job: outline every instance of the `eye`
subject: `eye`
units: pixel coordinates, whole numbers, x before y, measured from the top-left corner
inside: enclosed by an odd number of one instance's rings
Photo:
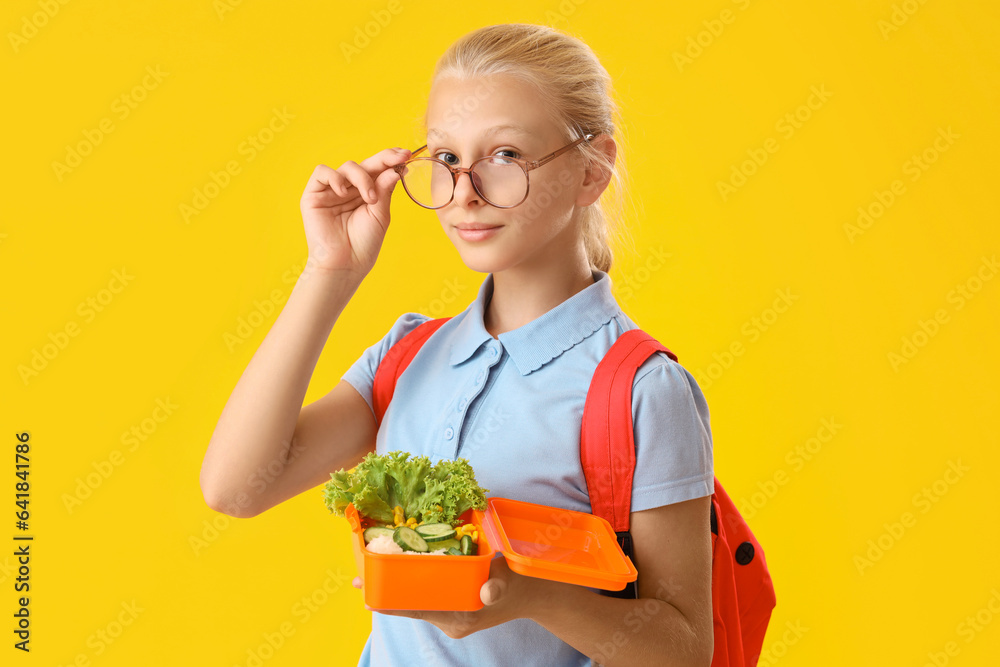
[[[433,155],[437,158],[450,165],[455,166],[460,164],[460,160],[453,153],[446,151],[441,151]],[[512,149],[498,149],[494,154],[501,154],[505,153],[510,155],[500,155],[500,157],[505,157],[520,158],[520,154],[516,151]],[[510,164],[509,160],[502,160],[502,159],[497,162],[504,164]]]
[[[454,154],[446,151],[441,151],[433,156],[451,165],[456,165],[460,162]],[[448,155],[455,159],[455,161],[448,160]]]
[[[501,149],[496,152],[499,153],[507,153],[512,154],[508,157],[516,158],[520,158],[520,154],[516,151],[512,149]],[[511,162],[506,160],[499,160],[496,162],[503,164],[511,164]]]

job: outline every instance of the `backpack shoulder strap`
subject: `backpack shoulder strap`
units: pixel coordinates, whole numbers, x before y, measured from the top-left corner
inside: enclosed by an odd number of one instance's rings
[[[410,363],[423,344],[440,326],[450,319],[450,316],[426,321],[405,335],[388,350],[379,365],[374,377],[373,388],[373,407],[378,428],[380,428],[382,420],[392,398],[397,380]]]
[[[637,369],[655,352],[664,352],[676,362],[678,357],[647,333],[638,328],[622,333],[598,365],[590,385],[584,408],[581,431],[581,457],[592,508],[592,513],[608,520],[616,532],[628,531],[635,456],[631,403],[633,382]]]

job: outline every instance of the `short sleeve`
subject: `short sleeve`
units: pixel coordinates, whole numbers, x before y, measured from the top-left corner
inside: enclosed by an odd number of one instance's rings
[[[704,395],[694,378],[685,368],[662,353],[656,353],[638,369],[633,385],[633,426],[636,451],[636,465],[633,477],[632,511],[640,511],[709,495],[714,491],[714,467],[708,407]]]
[[[373,389],[374,377],[378,367],[387,352],[393,345],[418,326],[432,318],[418,313],[405,313],[398,318],[389,331],[381,340],[365,350],[361,356],[340,378],[352,385],[366,401],[374,414],[373,401]]]

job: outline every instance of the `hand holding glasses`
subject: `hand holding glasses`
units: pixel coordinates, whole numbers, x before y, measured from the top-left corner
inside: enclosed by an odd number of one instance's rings
[[[322,163],[316,167],[303,193],[300,204],[309,255],[309,266],[316,270],[349,274],[360,281],[373,267],[389,225],[391,195],[399,178],[392,170],[410,157],[409,151],[399,148],[382,150],[360,162],[347,160],[336,170]]]
[[[477,159],[467,168],[454,167],[435,157],[413,157],[405,162],[391,167],[400,175],[404,188],[413,201],[424,208],[435,209],[444,207],[452,201],[459,176],[464,173],[468,173],[476,192],[488,203],[497,208],[514,208],[527,198],[529,187],[528,172],[543,165],[583,142],[593,138],[595,134],[587,134],[574,142],[535,161],[494,155]],[[413,151],[411,155],[416,155],[425,149],[425,145]]]

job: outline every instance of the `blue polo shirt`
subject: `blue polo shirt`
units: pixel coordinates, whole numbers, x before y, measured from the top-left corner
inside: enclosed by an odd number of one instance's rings
[[[436,460],[467,457],[488,497],[503,497],[590,513],[591,508],[580,458],[581,419],[589,384],[598,363],[623,331],[637,328],[616,303],[607,272],[593,270],[595,282],[531,322],[495,338],[485,329],[483,315],[493,289],[493,274],[486,276],[474,301],[430,336],[401,377],[377,435],[376,453],[403,450]],[[632,405],[636,456],[631,508],[635,512],[712,494],[714,473],[707,400],[690,373],[663,353],[656,353],[640,367],[634,379]],[[571,667],[591,665],[590,659],[530,619],[518,619],[453,640],[428,621],[372,613],[372,631],[360,657],[359,667],[398,667],[408,665],[517,665],[521,667]],[[343,376],[372,405],[373,377],[389,347],[430,317],[407,312],[398,318],[383,340],[368,348]]]

